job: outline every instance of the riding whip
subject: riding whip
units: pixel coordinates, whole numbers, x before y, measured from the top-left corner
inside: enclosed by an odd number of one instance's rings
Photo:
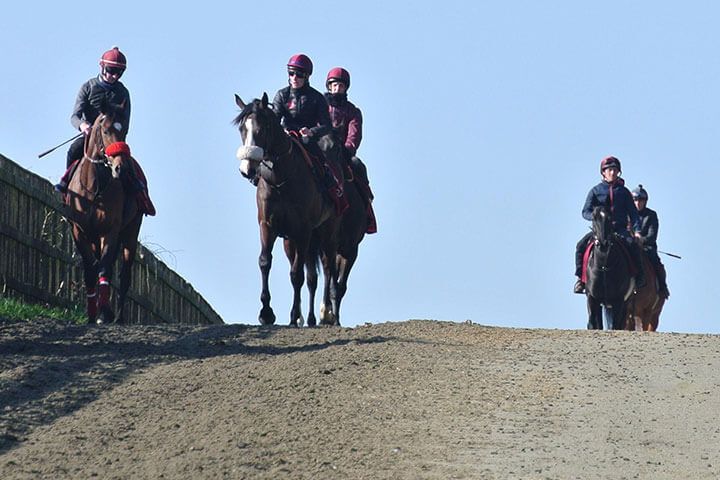
[[[84,134],[81,132],[73,137],[48,150],[38,155],[38,158],[41,158],[46,155],[52,152],[58,148],[82,136]]]
[[[658,253],[664,254],[674,258],[681,259],[682,257],[678,255],[658,250]]]

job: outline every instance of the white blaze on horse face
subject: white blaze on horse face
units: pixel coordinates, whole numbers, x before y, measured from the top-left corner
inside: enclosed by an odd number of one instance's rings
[[[249,175],[251,166],[251,162],[259,162],[263,159],[264,155],[263,149],[255,144],[253,133],[254,133],[254,118],[248,118],[245,122],[245,135],[244,144],[239,147],[236,156],[240,162],[240,170],[245,176]]]
[[[244,144],[246,146],[255,146],[254,137],[254,118],[251,117],[246,119],[245,124],[245,128],[246,136]]]

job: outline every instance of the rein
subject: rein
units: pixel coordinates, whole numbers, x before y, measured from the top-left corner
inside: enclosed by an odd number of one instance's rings
[[[106,156],[104,154],[104,150],[105,146],[103,140],[103,136],[101,131],[103,118],[101,121],[92,127],[92,131],[86,140],[84,147],[83,158],[81,161],[86,160],[94,165],[96,169],[101,166],[109,168],[111,167]],[[98,188],[94,191],[87,187],[80,176],[79,178],[80,182],[79,182],[84,191],[94,196],[93,203],[95,203],[101,192],[100,187],[100,181],[96,182]],[[91,149],[90,140],[93,139],[96,151],[101,153],[103,157],[97,158],[93,158],[89,153]]]
[[[274,164],[276,162],[280,159],[289,157],[292,155],[293,147],[293,143],[292,138],[289,138],[289,148],[283,153],[272,155],[268,149],[262,149],[266,152],[262,159],[258,161],[259,165],[265,168],[271,172],[275,173]],[[271,188],[279,190],[291,180],[291,176],[282,181],[277,183],[272,183],[265,179],[265,181]],[[261,177],[259,170],[256,176]]]
[[[262,159],[260,160],[260,164],[272,172],[274,172],[274,167],[273,160],[265,160],[269,157],[267,155]],[[265,182],[272,188],[279,190],[284,186],[290,181],[291,177],[289,177],[281,182],[277,183]],[[274,156],[275,160],[276,161],[281,158],[290,156],[292,152],[293,148],[293,142],[289,142],[290,145],[288,149],[285,153]]]

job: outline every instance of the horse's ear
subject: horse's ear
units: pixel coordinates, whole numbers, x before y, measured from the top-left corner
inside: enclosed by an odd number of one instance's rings
[[[235,95],[235,101],[239,108],[242,110],[246,107],[246,105],[242,100],[236,93]]]
[[[268,96],[266,92],[264,92],[261,100],[263,108],[266,108],[268,105]]]

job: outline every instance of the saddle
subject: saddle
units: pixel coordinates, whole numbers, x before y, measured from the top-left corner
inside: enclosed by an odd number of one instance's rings
[[[592,238],[588,243],[586,247],[583,255],[582,268],[582,273],[581,280],[583,283],[587,283],[587,269],[590,255],[594,247],[595,243]],[[616,245],[620,246],[620,248],[624,255],[626,259],[629,269],[630,275],[634,277],[638,273],[627,246],[622,242],[616,242]]]
[[[140,211],[146,215],[152,216],[156,215],[156,210],[154,205],[149,196],[146,177],[138,162],[131,155],[130,159],[132,163],[134,181],[138,182],[136,186],[127,186],[123,181],[123,186],[129,193],[134,194]],[[64,184],[69,184],[70,180],[74,175],[81,160],[77,159],[67,169],[61,180]],[[63,193],[63,202],[66,206],[70,204],[70,195],[67,193]]]

